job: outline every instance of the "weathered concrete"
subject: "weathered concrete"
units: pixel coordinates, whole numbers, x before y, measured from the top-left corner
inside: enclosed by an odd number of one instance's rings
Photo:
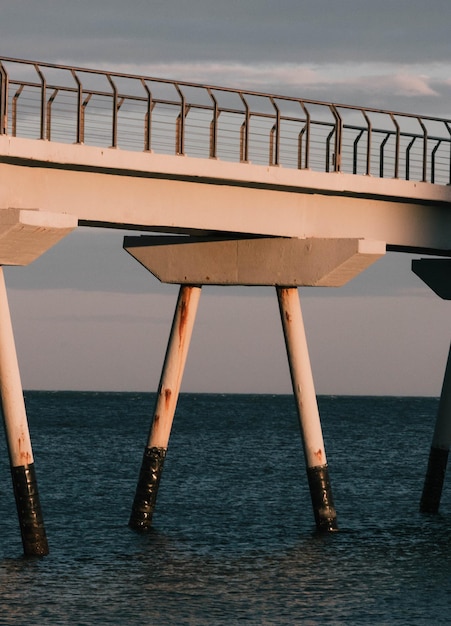
[[[143,236],[141,237],[124,237],[124,248],[162,282],[182,284],[247,285],[320,286],[342,286],[385,254],[385,243],[353,239],[321,239],[265,238],[214,240],[199,237]]]
[[[286,346],[293,389],[301,432],[310,491],[315,520],[318,530],[327,531],[337,530],[337,517],[333,499],[318,407],[299,297],[297,289],[293,288],[277,287],[277,293],[280,313]]]
[[[174,416],[176,408],[193,328],[199,301],[201,290],[200,286],[181,286],[172,325],[160,381],[152,423],[149,433],[148,442],[143,455],[138,482],[129,523],[130,527],[139,532],[146,532],[150,531],[160,481],[169,441]]]
[[[11,473],[24,552],[26,556],[41,556],[48,554],[48,545],[42,515],[36,479],[34,462],[18,363],[3,271],[0,266],[0,396],[2,413],[10,462]]]
[[[2,265],[28,265],[77,227],[77,217],[72,215],[14,208],[4,208],[0,213],[0,397],[8,449],[15,498],[24,552],[25,556],[42,556],[48,554],[48,544],[45,531],[37,484],[33,455],[17,357]]]

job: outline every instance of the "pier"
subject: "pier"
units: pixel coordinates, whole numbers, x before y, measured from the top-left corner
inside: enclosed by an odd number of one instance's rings
[[[141,533],[150,528],[202,285],[272,286],[278,300],[300,429],[315,524],[319,531],[336,531],[338,525],[297,287],[304,286],[341,287],[389,251],[417,253],[424,257],[413,262],[413,271],[441,298],[451,300],[451,120],[384,110],[100,70],[1,57],[0,62],[0,265],[27,265],[79,226],[128,229],[143,235],[124,237],[123,249],[161,281],[181,285],[130,519],[130,527]],[[6,289],[2,283],[0,294],[0,396],[25,555],[45,555],[48,551],[11,324]],[[423,512],[438,512],[451,439],[451,374],[448,362],[421,503]]]

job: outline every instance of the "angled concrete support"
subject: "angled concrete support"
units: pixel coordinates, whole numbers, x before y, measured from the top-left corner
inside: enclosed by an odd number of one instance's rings
[[[74,216],[41,212],[42,211],[10,208],[0,211],[0,388],[1,404],[11,468],[13,485],[22,539],[23,548],[25,556],[42,556],[48,554],[48,545],[43,520],[36,478],[34,462],[11,320],[2,265],[25,265],[33,261],[61,239],[77,227],[77,220]]]
[[[441,394],[437,417],[429,457],[427,470],[420,505],[420,511],[427,513],[437,513],[439,509],[451,442],[451,345],[450,347]]]
[[[48,547],[41,509],[36,479],[33,455],[16,352],[3,271],[0,266],[0,387],[1,403],[8,449],[15,497],[24,551],[25,556],[40,556],[48,554]]]
[[[200,287],[183,285],[180,289],[161,376],[153,419],[149,434],[147,446],[144,451],[137,487],[129,523],[130,528],[139,532],[146,532],[150,531],[161,476],[180,389],[183,374],[201,291]]]
[[[428,465],[420,505],[420,511],[427,513],[437,513],[439,509],[451,442],[451,345],[444,377],[434,433],[428,460]],[[428,258],[412,260],[412,269],[437,295],[446,300],[451,300],[451,259],[445,258],[432,259]]]
[[[309,485],[314,514],[317,528],[322,531],[333,531],[338,529],[337,518],[333,500],[318,408],[299,297],[296,288],[277,287],[277,293],[281,318],[288,357],[293,388],[302,436]]]
[[[240,237],[235,235],[209,236],[158,236],[124,237],[124,249],[163,282],[186,284],[241,285],[271,285],[276,286],[292,381],[303,441],[309,484],[316,525],[319,530],[331,531],[337,529],[337,519],[333,501],[318,409],[297,288],[298,285],[321,286],[339,286],[347,282],[385,254],[385,243],[358,239],[316,239]],[[162,382],[148,445],[146,449],[130,524],[136,530],[149,530],[174,410],[165,412],[161,389],[166,387]],[[162,420],[165,424],[163,438],[157,435]]]

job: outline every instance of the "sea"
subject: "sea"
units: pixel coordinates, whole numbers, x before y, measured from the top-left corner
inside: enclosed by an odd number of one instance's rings
[[[437,398],[319,396],[318,400],[339,527],[338,533],[320,534],[315,531],[294,397],[278,395],[182,394],[177,408],[151,532],[141,536],[128,528],[128,520],[155,400],[155,393],[25,392],[25,396],[40,494],[51,554],[42,558],[23,558],[4,435],[0,439],[0,624],[35,625],[245,625],[434,625],[451,623],[451,488],[446,481],[439,515],[420,514],[419,505],[438,404]]]

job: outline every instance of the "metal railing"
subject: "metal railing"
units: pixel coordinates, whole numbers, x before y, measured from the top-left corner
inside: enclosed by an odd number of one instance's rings
[[[36,62],[2,57],[0,61],[0,134],[64,142],[210,158],[330,172],[342,172],[445,184],[451,184],[451,120],[279,95],[106,71]]]

